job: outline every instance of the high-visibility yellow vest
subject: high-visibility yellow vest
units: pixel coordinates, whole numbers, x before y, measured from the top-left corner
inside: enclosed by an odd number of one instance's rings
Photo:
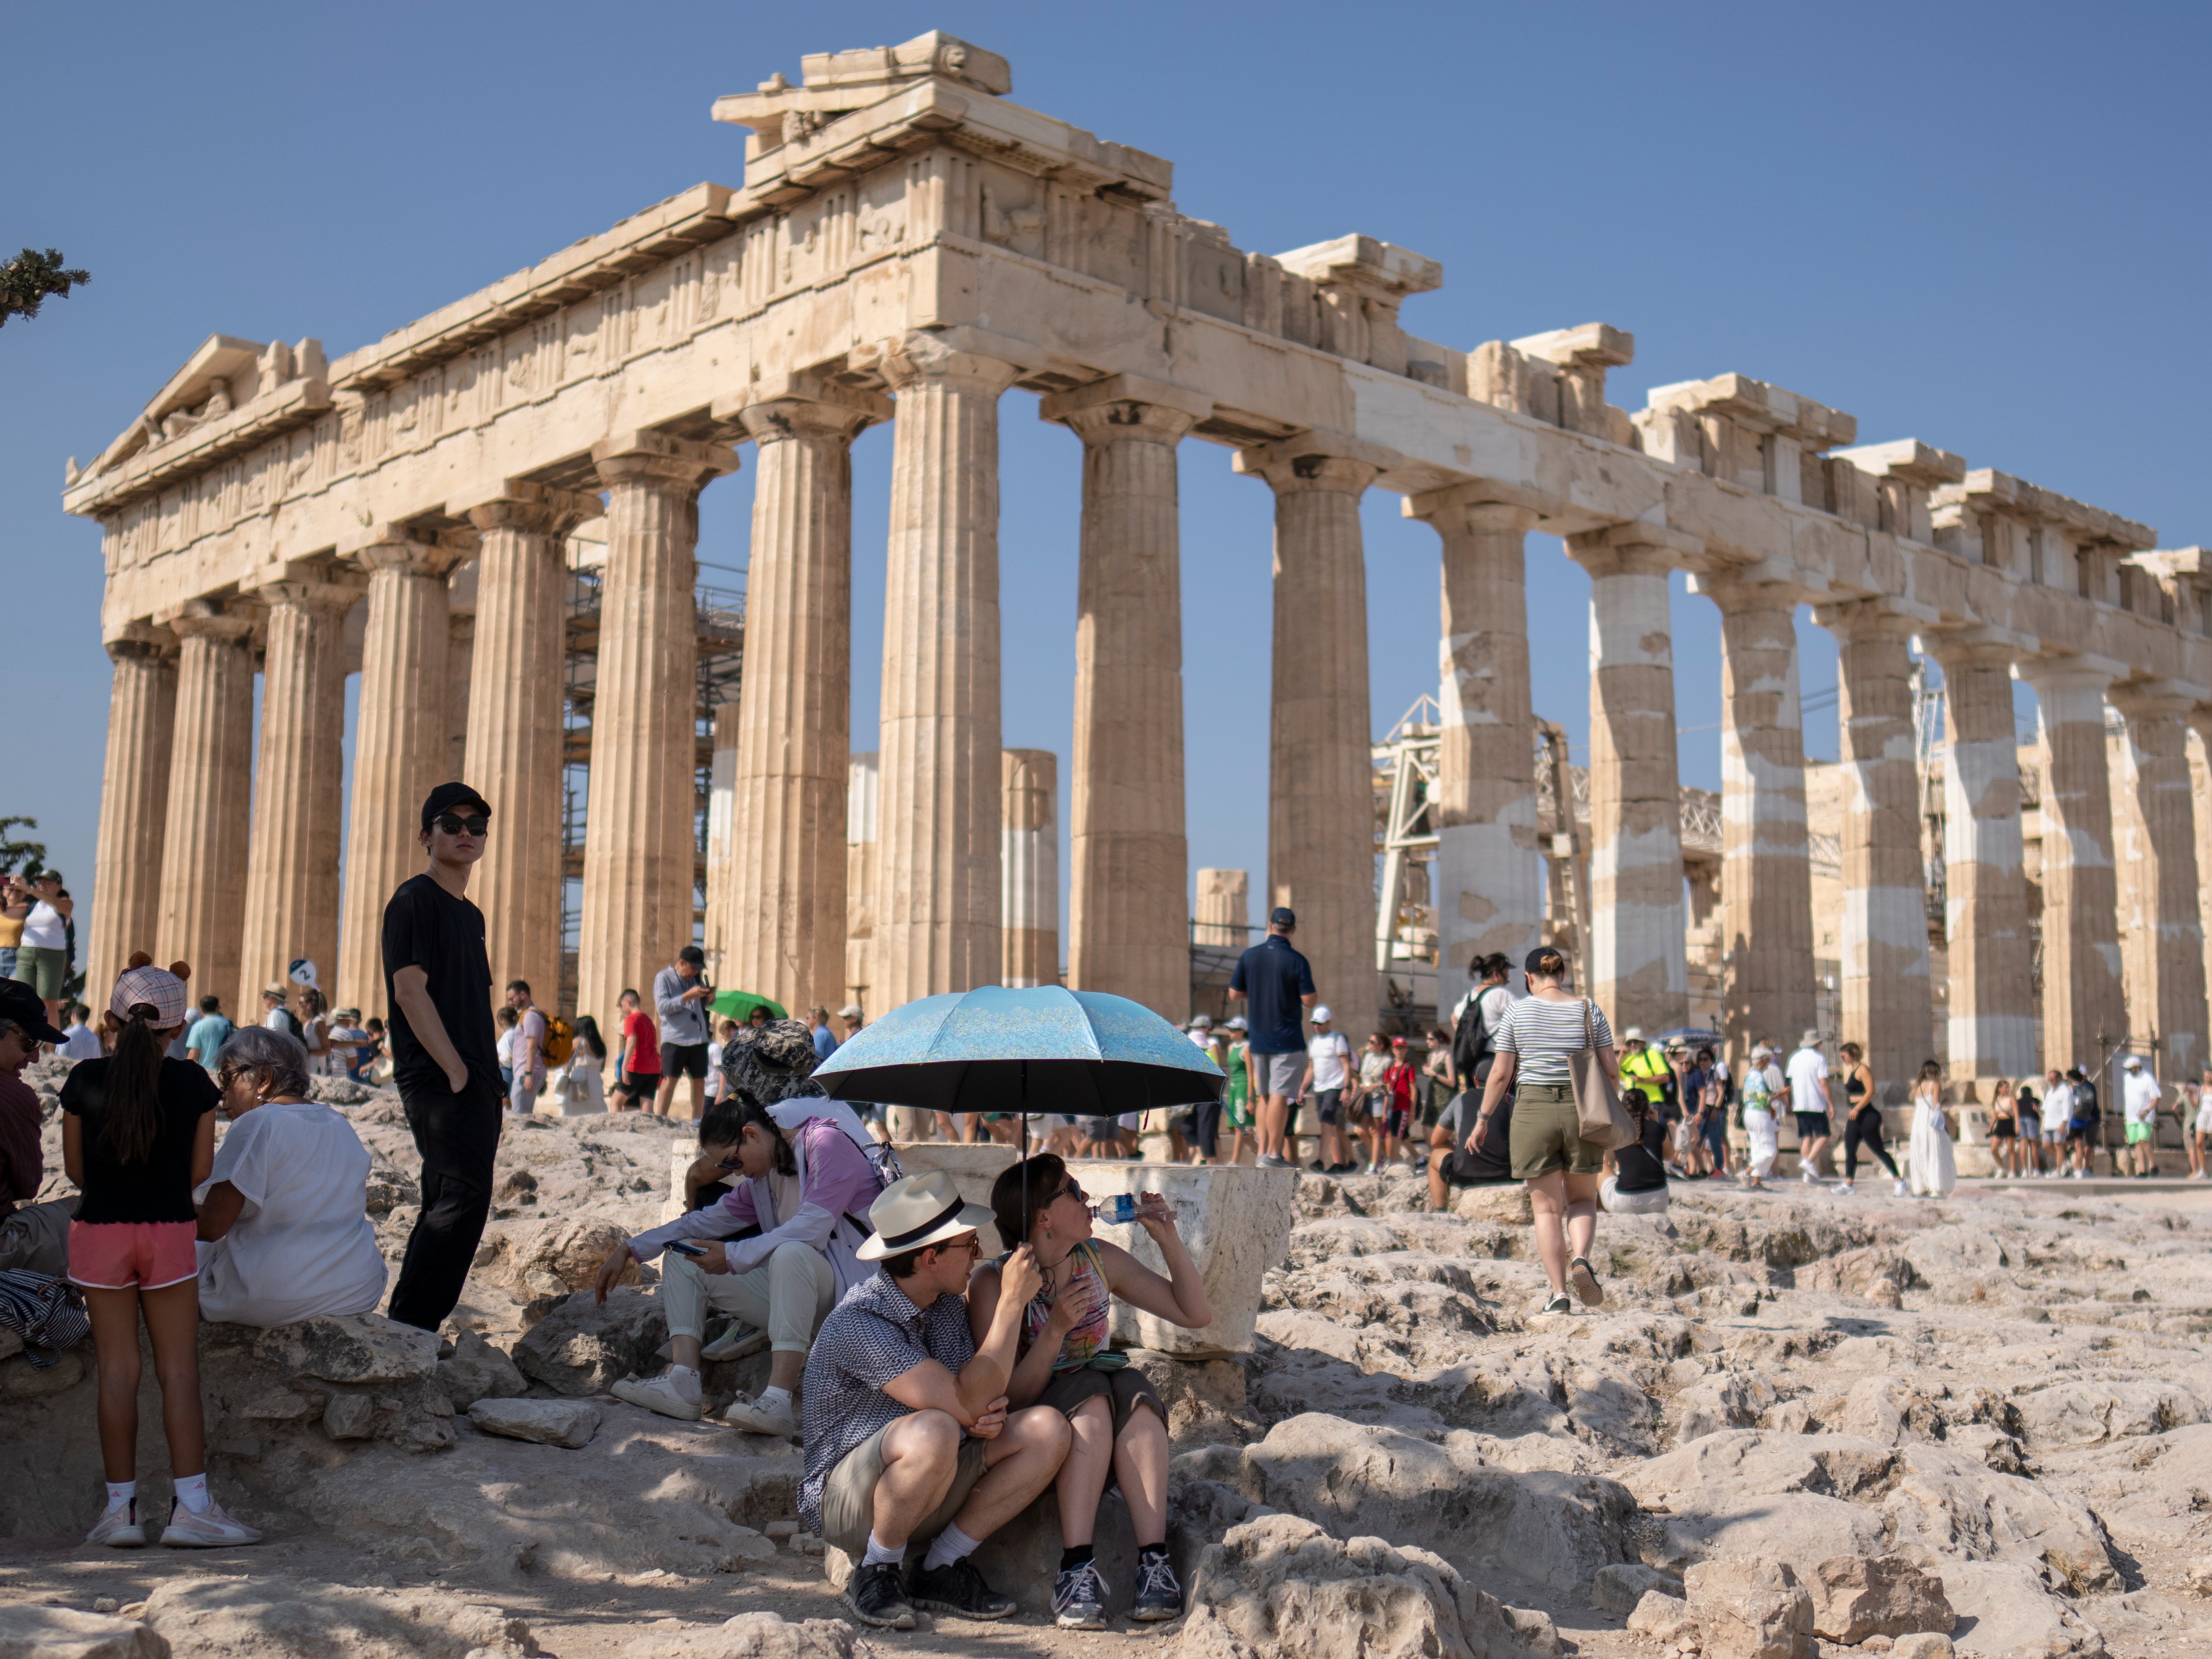
[[[1663,1055],[1652,1047],[1647,1046],[1638,1053],[1623,1057],[1620,1067],[1620,1083],[1623,1090],[1638,1090],[1650,1104],[1656,1105],[1663,1102],[1663,1080],[1670,1074],[1670,1069]]]

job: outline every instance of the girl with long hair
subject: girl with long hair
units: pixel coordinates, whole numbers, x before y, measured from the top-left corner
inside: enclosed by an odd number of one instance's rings
[[[1933,1058],[1924,1060],[1912,1091],[1913,1121],[1910,1146],[1911,1166],[1910,1192],[1916,1195],[1948,1196],[1955,1187],[1956,1175],[1952,1140],[1945,1119],[1942,1094],[1942,1067]]]
[[[204,1418],[199,1388],[196,1186],[209,1178],[214,1161],[214,1116],[221,1094],[204,1068],[163,1052],[185,1023],[189,1004],[182,962],[164,971],[139,953],[116,982],[109,1006],[121,1024],[112,1055],[78,1062],[62,1086],[64,1168],[82,1196],[69,1234],[69,1277],[83,1291],[94,1338],[98,1376],[97,1423],[107,1485],[106,1506],[87,1541],[118,1547],[141,1547],[147,1540],[135,1503],[142,1316],[160,1385],[174,1494],[160,1542],[171,1546],[226,1546],[256,1542],[262,1534],[230,1516],[207,1491]]]
[[[1212,1316],[1197,1267],[1176,1231],[1175,1213],[1158,1194],[1142,1194],[1134,1219],[1158,1249],[1170,1272],[1164,1278],[1115,1243],[1094,1238],[1091,1201],[1060,1159],[1048,1153],[1016,1164],[997,1177],[991,1202],[1001,1240],[1008,1245],[1030,1244],[1045,1283],[1025,1310],[1017,1361],[1006,1389],[1009,1410],[1042,1404],[1063,1412],[1073,1430],[1070,1449],[1055,1480],[1064,1551],[1054,1589],[1054,1620],[1062,1629],[1105,1629],[1105,1584],[1094,1562],[1096,1512],[1110,1471],[1127,1506],[1139,1552],[1133,1618],[1141,1622],[1176,1618],[1182,1610],[1182,1595],[1166,1551],[1169,1447],[1164,1407],[1149,1379],[1107,1344],[1114,1298],[1186,1329],[1210,1324]],[[968,1296],[971,1329],[988,1334],[998,1304],[1002,1267],[995,1261],[975,1269]]]

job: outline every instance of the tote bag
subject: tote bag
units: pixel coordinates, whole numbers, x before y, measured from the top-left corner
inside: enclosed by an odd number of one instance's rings
[[[1599,1054],[1595,1043],[1593,1004],[1586,998],[1584,1003],[1585,1047],[1570,1057],[1570,1073],[1582,1138],[1609,1152],[1639,1139],[1635,1125],[1620,1102],[1614,1079],[1599,1062]]]

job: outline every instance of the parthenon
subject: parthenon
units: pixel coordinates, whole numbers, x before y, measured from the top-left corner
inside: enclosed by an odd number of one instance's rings
[[[867,994],[872,1007],[1052,968],[1005,939],[1003,848],[1049,821],[1051,757],[1001,750],[997,464],[1000,396],[1024,387],[1083,445],[1066,957],[1071,982],[1188,1012],[1191,921],[1185,825],[1176,476],[1186,437],[1218,445],[1274,501],[1273,678],[1267,902],[1289,904],[1342,1030],[1364,1031],[1378,1007],[1371,718],[1364,632],[1361,495],[1388,489],[1441,542],[1437,890],[1442,997],[1456,997],[1474,954],[1532,945],[1546,912],[1522,548],[1531,531],[1558,537],[1591,577],[1587,983],[1619,1025],[1680,1026],[1690,993],[1668,578],[1680,569],[1723,617],[1723,1020],[1732,1045],[1814,1023],[1814,904],[1794,614],[1806,604],[1841,647],[1840,1023],[1894,1089],[1931,1045],[1935,1017],[1911,680],[1913,641],[1943,670],[1948,1054],[1955,1076],[2014,1076],[2128,1039],[2183,1078],[2205,1060],[2206,973],[2192,752],[2212,723],[2212,563],[2138,524],[1909,437],[1863,445],[1852,416],[1739,373],[1656,388],[1632,414],[1607,400],[1633,337],[1598,322],[1459,349],[1407,331],[1404,302],[1443,283],[1437,263],[1365,234],[1264,255],[1174,207],[1171,163],[1016,104],[1004,58],[934,33],[896,47],[818,54],[712,111],[750,131],[742,188],[702,183],[352,353],[213,336],[88,469],[70,463],[64,505],[103,526],[103,636],[114,664],[89,971],[103,985],[135,947],[185,958],[228,1001],[301,956],[334,964],[339,996],[378,1009],[377,917],[416,858],[411,813],[430,785],[459,771],[495,805],[478,888],[495,976],[560,983],[566,859],[580,850],[572,1008],[604,1015],[703,923],[719,976],[799,1006],[846,997],[853,439],[874,422],[895,427]],[[702,720],[696,500],[750,448],[757,473],[738,677]],[[2041,710],[2041,992],[2033,986],[2012,681]],[[339,880],[342,702],[356,636],[361,680],[343,884]],[[588,732],[572,727],[574,586],[592,587]],[[731,810],[711,859],[696,810],[700,770],[721,755]],[[564,848],[563,767],[588,754],[588,831]],[[2125,725],[2108,765],[2106,710]]]

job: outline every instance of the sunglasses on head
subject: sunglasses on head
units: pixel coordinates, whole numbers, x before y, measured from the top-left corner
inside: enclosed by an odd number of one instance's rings
[[[474,837],[483,837],[489,827],[489,817],[481,814],[465,816],[448,812],[439,815],[434,821],[434,827],[448,835],[466,834]]]

